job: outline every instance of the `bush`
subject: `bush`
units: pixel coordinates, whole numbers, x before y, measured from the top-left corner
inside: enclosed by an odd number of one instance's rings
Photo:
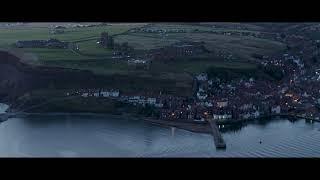
[[[223,68],[209,67],[206,72],[208,75],[209,79],[216,78],[216,77],[218,78],[223,82],[228,82],[235,79],[244,78],[248,78],[252,77],[256,78],[256,69],[233,69]]]
[[[265,66],[263,69],[263,72],[270,76],[271,77],[276,80],[281,80],[284,76],[284,74],[281,68],[273,65],[267,65],[269,66]]]
[[[155,107],[149,105],[145,105],[147,106],[141,107],[139,108],[138,113],[144,115],[148,117],[153,116],[158,114],[157,109],[156,111]]]

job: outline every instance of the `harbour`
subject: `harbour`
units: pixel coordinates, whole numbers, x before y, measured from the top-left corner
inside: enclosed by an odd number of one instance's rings
[[[147,122],[142,119],[116,118],[111,116],[95,115],[64,115],[60,114],[52,115],[39,115],[34,114],[26,117],[12,118],[0,124],[0,157],[58,157],[320,157],[320,122],[310,123],[302,119],[293,121],[283,118],[270,119],[263,123],[260,121],[252,121],[237,127],[234,125],[220,125],[219,131],[226,144],[226,148],[222,151],[215,147],[211,129],[207,128],[207,133],[192,132],[171,126],[160,126]]]

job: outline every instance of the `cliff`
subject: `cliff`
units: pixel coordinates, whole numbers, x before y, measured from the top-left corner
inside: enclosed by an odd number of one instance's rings
[[[123,92],[130,92],[130,93],[147,91],[150,93],[158,94],[161,90],[164,93],[176,95],[185,95],[187,96],[192,94],[192,80],[182,83],[174,79],[162,79],[158,77],[149,77],[126,75],[96,75],[89,71],[55,67],[38,66],[34,66],[24,63],[17,57],[5,51],[0,51],[0,100],[5,97],[8,99],[12,100],[26,93],[35,89],[63,89],[96,88],[111,88],[118,89]],[[184,84],[181,87],[180,84]]]
[[[63,88],[81,86],[79,85],[84,84],[93,85],[89,82],[94,82],[96,76],[89,71],[81,71],[72,69],[38,66],[34,66],[26,64],[21,62],[19,58],[9,53],[4,51],[0,51],[0,97],[5,97],[14,98],[19,96],[31,90],[41,88],[46,88],[54,86],[56,88]]]

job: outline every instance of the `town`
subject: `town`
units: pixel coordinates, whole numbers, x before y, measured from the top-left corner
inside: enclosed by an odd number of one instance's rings
[[[132,93],[123,92],[119,89],[88,88],[67,90],[66,96],[78,96],[82,98],[107,98],[112,99],[135,106],[148,107],[153,108],[157,113],[151,114],[155,118],[166,121],[205,123],[208,118],[224,122],[234,122],[243,120],[254,119],[276,115],[288,115],[319,120],[320,116],[320,84],[320,68],[315,65],[319,56],[320,41],[296,34],[284,33],[233,31],[221,31],[197,29],[191,29],[173,28],[169,29],[155,28],[150,25],[132,29],[127,32],[131,33],[162,34],[193,32],[191,33],[207,33],[228,36],[244,36],[278,41],[287,45],[285,50],[271,56],[261,55],[256,53],[252,54],[250,61],[254,62],[258,68],[258,72],[231,73],[222,69],[213,69],[194,75],[192,96],[181,96],[171,95],[161,91],[144,91]],[[128,69],[132,71],[149,71],[155,62],[165,63],[178,61],[177,59],[220,57],[226,61],[232,62],[237,56],[224,50],[214,51],[207,49],[205,41],[195,41],[185,40],[161,47],[143,51],[138,51],[127,42],[120,43],[115,41],[116,36],[112,36],[107,32],[102,32],[95,42],[98,46],[110,50],[112,58],[119,62],[123,61],[127,62]],[[19,48],[51,48],[70,49],[79,54],[83,54],[75,42],[60,41],[52,38],[47,40],[16,41],[15,46]],[[58,26],[49,29],[51,33],[63,33],[66,27]],[[239,26],[234,29],[246,30]],[[268,78],[259,76],[264,73]],[[79,28],[91,26],[76,26]]]
[[[122,94],[117,90],[91,89],[81,90],[71,93],[67,93],[68,96],[74,95],[78,95],[84,98],[92,97],[101,98],[111,98],[137,106],[151,106],[159,110],[158,119],[170,121],[205,122],[205,119],[210,117],[216,120],[223,121],[233,120],[233,121],[250,119],[254,119],[262,117],[269,117],[273,115],[282,115],[280,114],[292,115],[319,120],[320,114],[319,108],[320,100],[320,87],[319,83],[320,77],[319,70],[309,71],[307,73],[304,65],[301,60],[293,55],[283,54],[283,56],[275,58],[272,57],[268,60],[260,62],[262,66],[267,66],[271,64],[281,67],[282,71],[289,75],[280,83],[275,83],[271,81],[261,80],[250,77],[246,79],[242,78],[228,82],[224,82],[220,79],[216,77],[210,79],[206,73],[201,73],[194,78],[197,87],[193,97],[180,97],[167,95],[160,93],[152,96],[147,93],[131,94]]]
[[[183,129],[194,132],[212,134],[216,148],[227,149],[222,133],[229,128],[247,124],[270,122],[273,119],[287,119],[292,122],[302,118],[310,124],[320,120],[320,67],[319,63],[320,53],[320,41],[318,33],[319,28],[317,24],[292,25],[248,23],[142,23],[130,24],[104,23],[82,24],[75,23],[55,25],[33,24],[26,23],[2,26],[4,42],[0,43],[4,49],[0,52],[1,58],[0,85],[2,101],[8,104],[8,108],[0,115],[0,121],[3,122],[14,117],[20,117],[51,113],[56,114],[69,114],[78,113],[86,115],[99,114],[112,117],[127,118],[131,121],[139,119],[158,125]],[[21,29],[29,29],[26,33]]]

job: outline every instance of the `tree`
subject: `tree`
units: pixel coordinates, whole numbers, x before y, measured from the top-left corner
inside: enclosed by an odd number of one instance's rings
[[[146,106],[140,108],[139,110],[139,114],[145,115],[145,116],[149,117],[157,114],[157,112],[155,108],[154,107],[147,104]]]
[[[107,47],[108,38],[109,36],[107,32],[102,32],[101,35],[100,42],[101,46]]]
[[[312,57],[312,62],[315,63],[319,62],[318,61],[317,57],[315,56]]]
[[[113,49],[114,47],[114,40],[112,36],[110,36],[107,32],[103,32],[101,33],[100,42],[99,41],[100,45],[109,49]]]
[[[284,74],[281,68],[278,67],[273,65],[269,65],[269,66],[264,67],[263,71],[271,77],[276,80],[281,80],[284,76]]]
[[[288,51],[289,50],[291,49],[291,46],[288,45],[286,46]]]
[[[112,49],[114,48],[114,40],[112,36],[109,36],[107,42],[107,48]]]

